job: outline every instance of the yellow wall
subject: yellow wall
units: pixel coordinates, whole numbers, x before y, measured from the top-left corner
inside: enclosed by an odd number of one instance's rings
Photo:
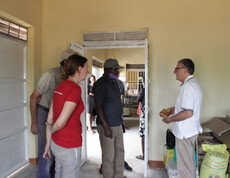
[[[124,49],[90,49],[86,50],[86,56],[88,60],[89,66],[89,72],[91,72],[92,60],[92,58],[93,56],[99,59],[103,62],[107,59],[110,58],[114,58],[118,60],[119,64],[125,68],[121,70],[120,78],[121,77],[125,77],[126,75],[126,64],[144,64],[145,62],[145,50],[142,48],[126,48]]]
[[[230,84],[230,78],[227,77],[230,73],[229,67],[230,27],[229,19],[230,15],[228,8],[230,5],[230,1],[200,0],[189,1],[179,0],[174,1],[168,0],[162,1],[158,0],[150,1],[128,0],[124,1],[120,0],[113,1],[103,0],[98,1],[84,0],[69,0],[68,2],[59,0],[51,1],[44,1],[44,32],[46,45],[43,45],[43,50],[51,52],[43,54],[43,61],[46,58],[52,60],[54,59],[54,53],[51,48],[54,43],[58,44],[62,43],[62,48],[72,40],[81,43],[83,33],[88,32],[135,30],[148,29],[149,35],[149,74],[150,78],[149,95],[150,110],[149,119],[149,160],[162,160],[162,148],[165,143],[165,132],[168,127],[172,127],[172,124],[168,125],[162,123],[158,114],[161,109],[175,104],[175,100],[178,93],[180,83],[175,78],[173,71],[177,61],[184,57],[189,57],[193,59],[196,64],[196,69],[195,76],[200,83],[204,93],[204,97],[201,118],[202,122],[214,116],[224,116],[230,113],[230,101],[228,96],[228,92]],[[50,61],[43,67],[47,68],[54,63]]]
[[[104,49],[89,49],[87,50],[86,51],[86,57],[88,60],[89,72],[91,75],[92,71],[92,61],[93,57],[95,57],[101,61],[102,62],[106,60],[106,50]]]
[[[114,58],[118,60],[119,64],[119,65],[124,67],[124,69],[122,69],[120,73],[120,77],[126,77],[126,64],[144,64],[145,62],[145,49],[141,48],[126,48],[124,49],[110,49],[106,50],[107,54],[106,53],[107,58]]]
[[[28,89],[27,91],[28,101],[27,99],[28,105],[28,128],[30,131],[30,122],[29,101],[29,97],[31,93],[32,93],[37,82],[40,77],[41,73],[41,69],[42,43],[42,1],[32,0],[24,0],[20,1],[14,0],[0,0],[0,16],[6,19],[28,28],[28,42],[27,49],[28,53],[27,58],[27,85]],[[36,144],[37,142],[37,137],[28,132],[29,136],[28,140],[29,142],[29,158],[35,158],[37,153],[37,148]]]
[[[40,66],[42,63],[42,72],[51,67],[57,66],[60,52],[68,47],[70,41],[74,41],[78,43],[82,43],[82,33],[87,32],[136,30],[148,29],[149,35],[149,75],[150,79],[149,94],[150,111],[149,118],[149,160],[162,160],[162,148],[165,143],[165,132],[168,127],[172,127],[172,124],[168,125],[162,123],[158,114],[161,109],[175,104],[175,100],[178,93],[180,83],[175,78],[173,71],[177,61],[182,58],[189,57],[193,59],[196,65],[195,76],[200,83],[204,93],[201,121],[202,122],[214,116],[221,116],[230,115],[230,100],[228,95],[230,86],[229,54],[230,42],[230,25],[229,21],[230,15],[230,1],[224,0],[220,1],[214,0],[196,0],[192,1],[178,0],[167,0],[163,1],[157,0],[118,0],[114,1],[102,0],[70,0],[66,1],[60,0],[49,0],[43,2],[42,45],[40,45],[41,41],[41,3],[34,0],[23,0],[19,1],[13,0],[4,1],[0,0],[0,4],[1,10],[5,11],[35,26],[35,35],[40,34],[35,39],[35,61],[38,67],[38,74],[34,75],[37,83],[37,75],[40,74]]]

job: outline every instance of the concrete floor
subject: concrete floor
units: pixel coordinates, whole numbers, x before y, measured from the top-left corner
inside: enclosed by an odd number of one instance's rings
[[[124,175],[128,177],[129,178],[143,178],[144,176],[144,162],[145,161],[136,159],[135,156],[141,154],[141,142],[140,138],[137,133],[138,133],[138,125],[139,121],[138,118],[134,118],[126,117],[124,119],[126,124],[129,128],[124,135],[125,155],[125,159],[128,163],[133,169],[133,171],[129,172],[131,171],[124,170]],[[80,178],[102,178],[102,174],[101,176],[98,171],[101,163],[101,150],[100,148],[98,135],[97,133],[93,135],[94,134],[87,133],[87,158],[88,158],[84,164],[81,168]],[[30,164],[24,169],[12,177],[15,178],[35,178],[36,176],[36,166]],[[155,178],[169,178],[165,169],[148,169],[148,177]]]

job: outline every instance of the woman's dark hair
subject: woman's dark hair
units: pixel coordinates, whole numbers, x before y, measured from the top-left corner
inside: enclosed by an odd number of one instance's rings
[[[189,58],[185,58],[180,60],[177,62],[183,64],[184,67],[187,68],[189,74],[192,75],[193,75],[193,74],[195,70],[195,66],[194,62],[190,59]]]
[[[88,60],[84,57],[77,54],[73,54],[75,55],[72,55],[68,58],[66,66],[66,68],[62,77],[63,80],[65,80],[69,78],[69,76],[73,76],[76,72],[80,66],[83,67],[84,67],[84,65],[87,61]]]
[[[88,79],[88,85],[92,82],[90,81],[91,77],[94,77],[95,80],[97,78],[93,75],[90,75]]]

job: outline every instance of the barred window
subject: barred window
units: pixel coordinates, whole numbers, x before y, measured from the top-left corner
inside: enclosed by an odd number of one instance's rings
[[[0,18],[0,33],[2,33],[13,37],[16,38],[26,41],[27,41],[27,28],[21,26],[9,21],[2,18]]]

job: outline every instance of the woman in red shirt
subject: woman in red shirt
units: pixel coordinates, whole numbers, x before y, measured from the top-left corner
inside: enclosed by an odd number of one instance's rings
[[[47,141],[45,151],[43,155],[44,158],[50,158],[51,154],[50,147],[55,157],[55,178],[64,177],[62,178],[68,177],[75,178],[79,177],[80,169],[81,152],[82,140],[82,127],[80,119],[80,116],[84,109],[84,105],[81,96],[81,89],[78,84],[85,79],[88,73],[88,68],[87,59],[77,54],[74,54],[68,58],[67,65],[63,77],[63,82],[55,89],[47,120],[46,136]]]

